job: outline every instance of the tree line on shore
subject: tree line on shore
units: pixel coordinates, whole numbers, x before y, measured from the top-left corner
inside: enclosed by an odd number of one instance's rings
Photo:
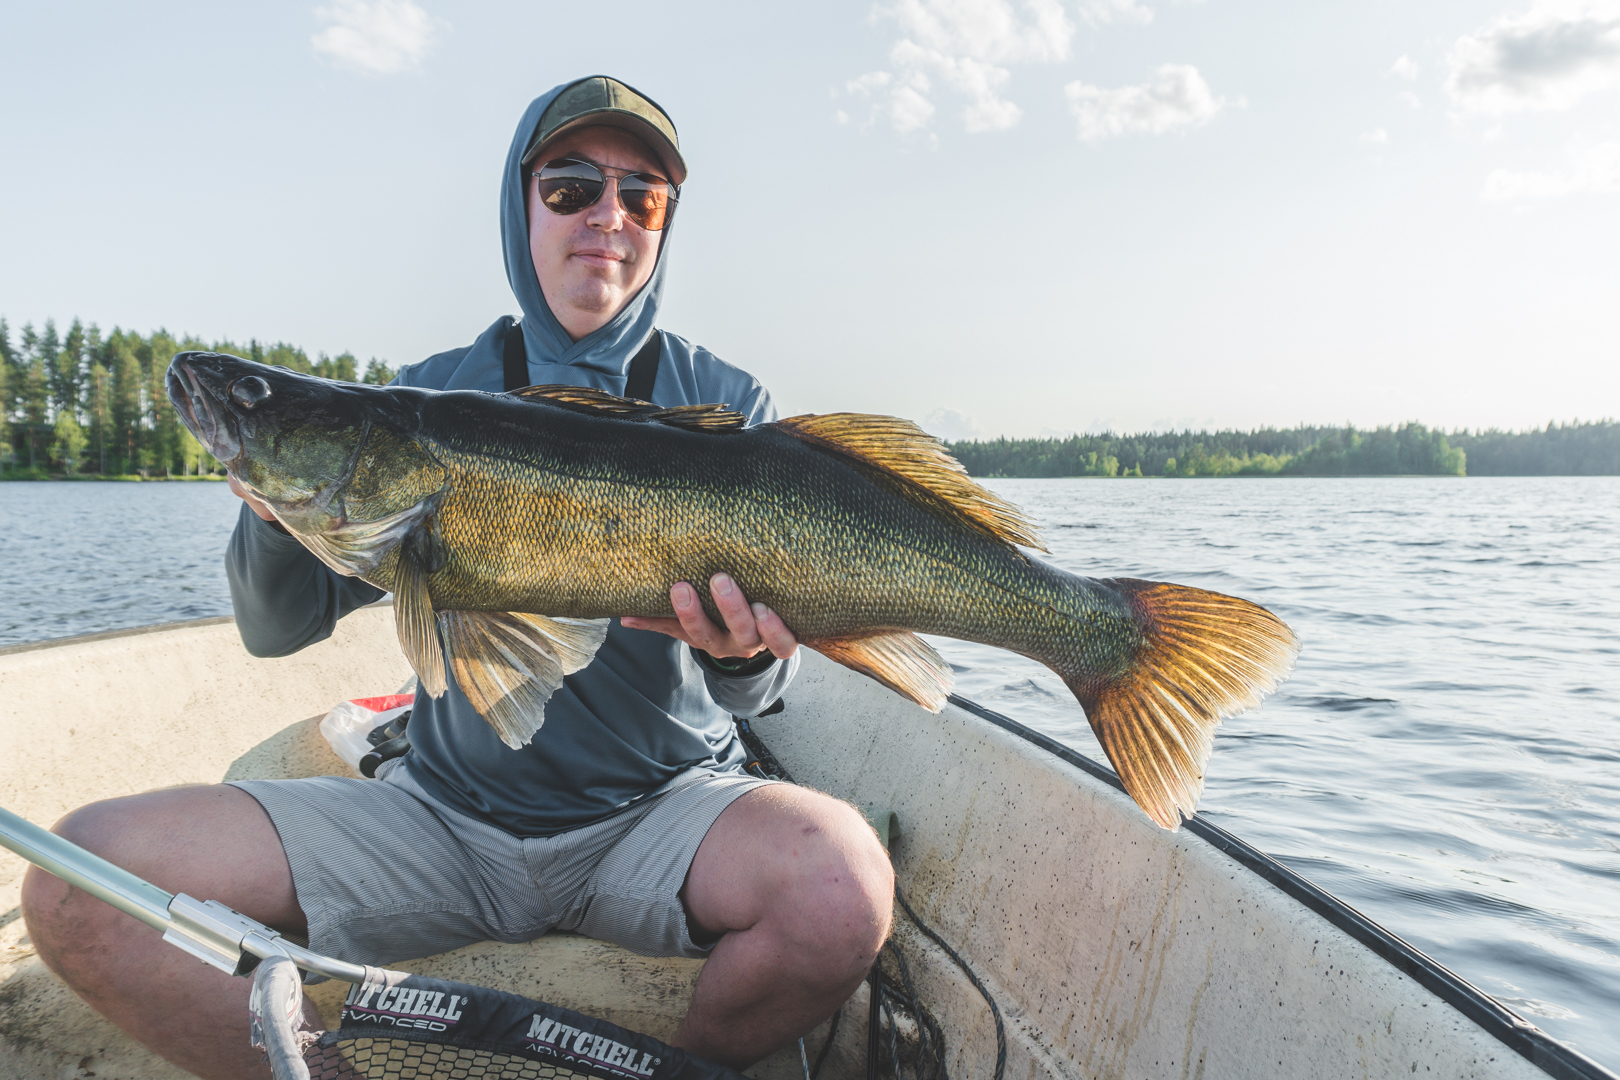
[[[1295,428],[1121,435],[1106,433],[1053,438],[957,441],[946,444],[971,475],[985,477],[1159,476],[1168,477],[1433,475],[1477,476],[1620,475],[1620,422],[1549,423],[1546,428],[1514,432],[1492,429],[1443,433],[1416,422],[1377,428],[1299,426]]]
[[[0,318],[0,479],[65,475],[184,477],[219,474],[219,465],[179,422],[168,400],[163,380],[171,357],[182,350],[226,352],[324,377],[381,384],[393,378],[394,370],[374,357],[362,372],[356,358],[348,352],[332,357],[319,353],[315,359],[291,344],[208,342],[191,335],[176,336],[161,328],[146,335],[116,328],[104,335],[96,324],[74,319],[64,334],[51,319],[39,329],[27,323],[15,337],[5,318]]]
[[[218,475],[219,465],[179,422],[167,399],[163,379],[170,359],[179,350],[210,349],[329,378],[384,385],[395,371],[375,357],[362,370],[353,354],[311,356],[291,344],[212,342],[159,329],[146,335],[115,328],[108,334],[75,318],[63,334],[50,319],[39,330],[27,323],[16,336],[0,317],[0,478],[92,475],[157,477]],[[1370,429],[1316,426],[1242,431],[1075,435],[1064,438],[973,440],[947,444],[972,475],[987,477],[1159,476],[1185,477],[1402,475],[1620,475],[1620,423],[1608,420],[1511,432],[1494,429],[1445,433],[1414,423]]]

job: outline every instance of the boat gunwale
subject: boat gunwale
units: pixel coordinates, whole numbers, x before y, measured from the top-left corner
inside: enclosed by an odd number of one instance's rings
[[[1331,923],[1452,1007],[1511,1050],[1557,1080],[1620,1080],[1620,1075],[1549,1035],[1433,958],[1323,888],[1200,815],[1184,821],[1185,829]],[[952,705],[1013,735],[1123,793],[1124,787],[1114,770],[1043,733],[955,693],[948,698]],[[55,648],[101,643],[164,632],[235,623],[233,615],[168,622],[17,644],[0,647],[0,658]],[[370,606],[389,606],[392,598],[385,598]]]
[[[1620,1075],[1546,1033],[1433,958],[1323,888],[1200,815],[1183,821],[1187,830],[1333,924],[1458,1011],[1497,1040],[1557,1080],[1620,1080]],[[1117,774],[1109,767],[1040,732],[955,693],[949,703],[1040,748],[1124,794],[1125,789]]]

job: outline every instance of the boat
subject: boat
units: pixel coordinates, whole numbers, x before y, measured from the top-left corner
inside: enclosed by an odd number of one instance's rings
[[[919,1007],[943,1034],[945,1072],[954,1078],[1543,1077],[1618,1080],[1613,1073],[1557,1041],[1344,903],[1200,817],[1173,833],[1159,829],[1129,800],[1110,769],[1014,721],[959,697],[932,715],[867,679],[810,653],[781,710],[747,725],[794,780],[852,801],[887,834],[905,908],[896,912],[894,939]],[[0,806],[45,825],[82,803],[179,783],[351,773],[318,733],[319,719],[339,701],[397,692],[412,676],[397,647],[392,610],[385,603],[350,614],[330,639],[284,659],[252,659],[224,617],[0,649]],[[416,974],[485,986],[562,1006],[667,1040],[682,1015],[701,962],[646,958],[577,935],[553,934],[524,945],[487,943],[397,966]],[[0,850],[0,1077],[160,1080],[187,1075],[129,1040],[72,995],[33,955],[17,903],[24,861]],[[817,1080],[867,1076],[869,989],[864,986],[838,1016],[805,1038],[809,1059],[825,1058]],[[806,1074],[797,1046],[748,1069],[749,1076],[781,1080]],[[328,1026],[335,1026],[346,986],[332,981],[307,988]],[[918,1039],[916,1016],[894,1020],[900,1039]]]

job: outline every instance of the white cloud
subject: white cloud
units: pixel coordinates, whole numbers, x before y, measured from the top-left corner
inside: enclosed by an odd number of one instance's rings
[[[1457,41],[1447,59],[1450,71],[1445,83],[1447,92],[1462,110],[1496,116],[1527,111],[1567,110],[1592,93],[1620,85],[1620,0],[1536,0],[1525,13],[1503,16]]]
[[[1024,0],[1016,8],[1012,0],[897,0],[874,11],[878,18],[892,19],[899,25],[903,43],[908,41],[925,50],[995,63],[1048,62],[1067,58],[1074,28],[1059,0]]]
[[[863,129],[882,122],[902,134],[916,134],[933,124],[937,98],[950,97],[961,103],[956,115],[967,132],[1006,130],[1018,124],[1023,111],[1006,96],[1013,66],[1059,62],[1068,59],[1078,22],[1094,27],[1111,24],[1152,22],[1153,12],[1138,0],[885,0],[873,9],[873,21],[893,24],[900,34],[890,50],[888,67],[847,82],[846,90],[868,102],[868,117]]]
[[[938,438],[948,441],[963,441],[984,438],[984,434],[972,415],[953,409],[937,408],[927,416],[921,425],[924,429]]]
[[[1410,91],[1402,91],[1397,96],[1397,100],[1406,105],[1414,111],[1421,110],[1422,106],[1422,102],[1418,95]]]
[[[1411,60],[1409,56],[1403,54],[1394,62],[1389,71],[1389,75],[1408,80],[1414,80],[1418,78],[1420,71],[1419,66]]]
[[[1363,133],[1360,137],[1360,141],[1365,144],[1374,145],[1383,145],[1388,143],[1389,139],[1387,131],[1381,127],[1368,132]]]
[[[1504,169],[1494,170],[1487,179],[1480,198],[1486,202],[1519,202],[1543,200],[1581,193],[1600,194],[1620,194],[1620,143],[1610,142],[1596,145],[1576,156],[1569,170],[1557,172],[1516,172]]]
[[[1098,26],[1113,23],[1133,23],[1145,25],[1153,21],[1153,11],[1134,0],[1085,0],[1080,6],[1080,14],[1082,19],[1092,26]]]
[[[1160,134],[1177,128],[1205,123],[1218,114],[1229,102],[1216,96],[1194,66],[1167,64],[1156,69],[1154,79],[1143,85],[1109,89],[1076,81],[1064,87],[1082,141],[1092,141],[1137,132]]]
[[[340,66],[374,74],[392,74],[416,69],[435,42],[443,23],[409,0],[335,0],[331,6],[315,8],[315,15],[326,27],[311,38],[313,48]]]

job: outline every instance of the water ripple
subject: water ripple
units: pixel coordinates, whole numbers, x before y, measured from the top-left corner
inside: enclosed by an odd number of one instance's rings
[[[1620,478],[1477,478],[1468,480],[1382,479],[1256,483],[1240,481],[992,481],[993,488],[1025,507],[1047,530],[1052,562],[1082,574],[1148,576],[1235,593],[1265,604],[1289,621],[1305,642],[1296,673],[1259,711],[1229,720],[1219,731],[1202,807],[1207,816],[1335,893],[1586,1053],[1620,1070],[1620,714]],[[939,640],[966,694],[1097,757],[1101,751],[1061,682],[1033,662],[982,646]],[[1052,525],[1082,520],[1088,532],[1065,532]]]

